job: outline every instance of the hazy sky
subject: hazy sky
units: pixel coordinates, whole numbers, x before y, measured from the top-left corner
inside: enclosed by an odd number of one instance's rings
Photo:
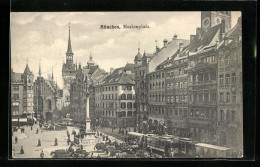
[[[137,53],[138,41],[140,41],[140,49],[142,54],[145,51],[151,53],[155,51],[155,40],[157,40],[160,48],[163,44],[163,39],[171,40],[174,34],[178,34],[178,38],[189,39],[189,35],[196,33],[196,27],[200,27],[200,12],[82,12],[75,12],[71,13],[59,12],[30,12],[22,13],[19,12],[15,13],[11,13],[11,66],[15,72],[23,73],[25,67],[27,58],[29,66],[36,78],[38,75],[40,58],[41,59],[42,75],[45,77],[51,73],[53,65],[54,77],[58,79],[58,84],[62,87],[62,65],[65,60],[65,54],[67,50],[68,40],[68,29],[69,21],[71,24],[71,35],[72,49],[74,53],[74,61],[80,62],[84,66],[86,65],[91,51],[93,59],[99,66],[109,72],[110,67],[117,68],[123,66],[127,63],[133,63],[134,58]],[[124,24],[133,25],[149,25],[151,29],[130,29],[110,30],[100,29],[100,25],[125,25]],[[240,12],[232,12],[232,26],[236,25],[237,19],[240,15]]]

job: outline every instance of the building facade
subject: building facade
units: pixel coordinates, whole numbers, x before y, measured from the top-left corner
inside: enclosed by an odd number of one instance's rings
[[[100,116],[99,121],[102,126],[112,126],[127,127],[135,125],[135,119],[136,115],[135,104],[134,69],[135,64],[127,64],[127,66],[116,69],[112,72],[99,84],[95,86],[95,98],[96,114]]]
[[[165,81],[166,105],[165,122],[167,129],[167,133],[179,136],[186,137],[190,137],[189,129],[187,125],[188,113],[188,75],[187,71],[188,65],[188,56],[185,49],[183,49],[184,46],[180,42],[180,48],[172,58],[163,64],[165,71]]]
[[[243,148],[243,105],[242,78],[242,45],[241,18],[239,18],[237,25],[230,31],[226,34],[223,41],[218,50],[219,55],[218,60],[218,102],[217,135],[218,144],[224,146],[236,148],[241,152]]]
[[[73,115],[72,116],[75,122],[80,123],[85,123],[86,117],[86,104],[87,96],[89,96],[89,113],[93,124],[95,121],[97,116],[95,114],[95,88],[94,90],[95,85],[99,83],[104,79],[107,74],[107,73],[96,65],[91,54],[90,55],[87,66],[83,67],[82,68],[80,63],[78,70],[77,68],[77,72],[76,77],[71,83],[70,90],[70,98],[71,104],[70,102],[73,111]]]
[[[52,75],[52,79],[50,80],[46,79],[41,76],[41,70],[39,67],[39,75],[35,81],[34,84],[34,90],[33,88],[34,96],[34,111],[36,115],[37,118],[46,120],[47,121],[54,121],[54,117],[55,118],[59,117],[53,112],[58,110],[59,106],[61,106],[60,102],[61,102],[62,97],[62,93],[63,91],[59,88],[57,84],[54,80],[53,77],[53,72]]]
[[[31,72],[27,63],[23,74],[13,72],[13,69],[11,72],[11,113],[12,115],[21,116],[24,112],[24,114],[33,116],[34,112],[33,111],[33,98],[34,96],[33,85],[34,87],[33,82],[34,76],[32,72]]]

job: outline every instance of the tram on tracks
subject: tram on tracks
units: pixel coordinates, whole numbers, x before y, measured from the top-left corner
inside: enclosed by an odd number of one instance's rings
[[[128,135],[130,136],[131,140],[138,142],[143,141],[146,146],[146,147],[154,153],[162,155],[164,154],[168,157],[181,158],[195,158],[193,157],[202,158],[225,158],[229,157],[232,153],[232,148],[223,147],[215,145],[203,143],[199,143],[195,141],[194,141],[190,138],[180,137],[173,135],[167,135],[149,134],[145,134],[134,132],[129,132]]]

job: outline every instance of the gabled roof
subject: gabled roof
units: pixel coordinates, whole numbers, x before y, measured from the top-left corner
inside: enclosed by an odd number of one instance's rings
[[[215,41],[214,40],[216,36],[218,39],[218,33],[220,32],[221,24],[220,24],[213,27],[211,27],[205,30],[200,33],[197,34],[191,42],[188,48],[189,52],[195,52],[200,49],[211,44],[215,44],[217,42]]]
[[[125,67],[121,67],[116,69],[104,79],[102,84],[135,84],[134,77],[134,67],[136,67],[136,65],[134,64],[126,64],[126,66]],[[126,73],[126,71],[131,71],[131,73]]]
[[[154,56],[150,62],[149,63],[149,72],[153,72],[155,71],[157,66],[167,59],[167,58],[172,56],[179,48],[179,44],[182,43],[185,45],[189,44],[189,40],[181,39],[172,39],[165,47],[161,48],[159,52],[154,54]]]

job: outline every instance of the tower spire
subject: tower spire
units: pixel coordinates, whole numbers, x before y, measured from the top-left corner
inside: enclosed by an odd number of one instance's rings
[[[40,58],[39,65],[39,75],[41,78],[41,60]]]
[[[69,35],[68,44],[67,53],[73,53],[72,50],[71,44],[70,33],[70,22],[69,25]]]
[[[138,41],[138,53],[140,53],[140,41]]]
[[[52,82],[54,82],[53,70],[53,66],[52,69]]]

